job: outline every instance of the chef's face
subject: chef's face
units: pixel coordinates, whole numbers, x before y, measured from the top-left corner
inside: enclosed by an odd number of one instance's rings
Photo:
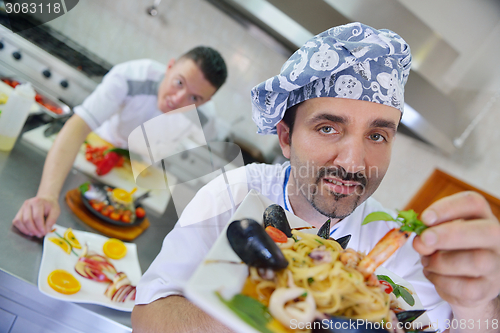
[[[321,214],[333,218],[342,218],[347,216],[376,190],[388,169],[392,147],[401,113],[395,108],[371,102],[339,98],[324,97],[306,100],[297,107],[292,137],[290,137],[288,126],[281,121],[278,125],[278,134],[284,156],[290,159],[292,169],[290,179],[289,195],[293,207],[293,196],[297,207],[312,207]]]
[[[176,61],[172,59],[168,64],[165,76],[160,85],[158,92],[158,108],[161,112],[166,113],[182,107],[194,104],[197,106],[201,105],[208,101],[216,91],[216,88],[205,78],[203,73],[193,60],[189,59],[181,59]]]

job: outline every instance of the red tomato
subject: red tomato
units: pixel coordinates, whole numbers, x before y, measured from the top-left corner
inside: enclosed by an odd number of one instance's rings
[[[131,216],[129,215],[125,215],[125,214],[121,216],[121,221],[125,223],[131,223]]]
[[[121,216],[119,212],[117,211],[112,211],[109,216],[111,219],[116,220],[120,220]]]
[[[137,218],[141,219],[141,218],[145,217],[146,213],[144,209],[142,207],[138,207],[138,209],[137,207],[135,213],[137,217]]]
[[[103,207],[104,207],[104,203],[102,202],[95,202],[91,203],[92,207],[97,211],[99,212],[102,211]]]
[[[110,205],[103,207],[102,211],[101,209],[101,214],[105,216],[109,216],[111,213],[112,212],[114,211],[114,207]]]
[[[274,227],[270,226],[269,226],[265,228],[265,229],[268,234],[273,240],[274,241],[280,243],[286,243],[288,239],[285,233],[284,233],[280,230]]]
[[[387,294],[390,294],[393,290],[393,288],[389,282],[381,280],[379,280],[381,287]]]

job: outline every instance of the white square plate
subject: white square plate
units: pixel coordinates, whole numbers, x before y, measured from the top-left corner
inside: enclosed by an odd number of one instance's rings
[[[209,314],[237,332],[246,333],[255,333],[259,332],[243,321],[223,303],[219,299],[214,292],[218,291],[225,299],[229,299],[240,292],[248,275],[248,269],[246,265],[230,263],[227,261],[240,262],[242,261],[232,249],[226,237],[227,225],[218,239],[186,285],[184,292],[188,299]],[[245,218],[251,218],[262,224],[263,211],[273,202],[256,191],[251,190],[234,214],[230,221],[239,220]],[[403,301],[399,301],[404,309],[424,309],[411,284],[381,266],[375,273],[390,276],[395,283],[402,285],[411,290],[415,299],[415,305],[411,307]],[[287,218],[292,228],[312,226],[301,219],[286,211]],[[414,322],[430,323],[429,317],[425,313]],[[305,229],[301,232],[317,233],[317,229]]]
[[[48,237],[57,236],[54,232],[45,235],[43,247],[43,254],[38,277],[38,287],[41,292],[49,296],[60,300],[81,303],[89,303],[96,304],[122,311],[131,312],[134,306],[134,301],[128,301],[124,303],[113,302],[103,294],[110,283],[103,283],[90,280],[81,276],[75,271],[74,267],[79,258],[73,253],[68,254],[62,250],[59,246],[48,240]],[[117,260],[109,259],[118,272],[124,272],[128,277],[132,285],[136,286],[142,275],[138,259],[136,244],[130,243],[125,243],[127,249],[127,253],[124,258]],[[57,269],[63,269],[70,273],[81,283],[81,287],[80,291],[72,295],[65,295],[57,292],[49,286],[47,279],[50,273]],[[72,231],[82,246],[87,243],[89,250],[97,253],[103,255],[103,245],[109,238],[92,233],[76,230]],[[57,225],[53,225],[59,235],[63,236],[67,228]],[[82,250],[80,249],[72,249],[79,256]]]

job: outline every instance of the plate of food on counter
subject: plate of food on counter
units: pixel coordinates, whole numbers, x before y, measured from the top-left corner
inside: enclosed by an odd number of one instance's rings
[[[96,183],[87,182],[80,185],[79,189],[82,201],[85,207],[98,218],[110,224],[127,227],[136,226],[142,223],[146,216],[146,212],[140,204],[141,200],[148,196],[148,192],[138,198],[133,198],[136,188],[129,191],[124,189]]]
[[[49,296],[60,300],[81,303],[92,303],[123,311],[131,312],[134,306],[136,287],[142,275],[137,253],[136,245],[132,243],[126,243],[114,238],[109,238],[95,234],[55,225],[52,231],[44,237],[43,252],[38,278],[38,287],[41,292]]]
[[[384,329],[371,331],[368,327],[396,327],[397,323],[413,332],[420,332],[429,325],[430,321],[413,286],[407,281],[379,265],[392,254],[394,239],[405,237],[406,220],[401,228],[392,229],[403,236],[384,237],[375,247],[376,251],[365,254],[349,248],[350,234],[336,240],[330,238],[330,221],[318,229],[283,209],[255,191],[251,191],[240,205],[214,245],[188,282],[184,291],[187,298],[203,310],[237,332],[256,333],[310,332],[313,326],[312,332],[334,332],[338,330],[321,330],[325,321],[336,328],[349,326],[349,320],[363,319],[367,327],[361,328],[358,324],[356,332],[389,332]],[[416,213],[402,212],[404,216],[416,221]],[[373,221],[380,220],[379,216],[374,216]]]
[[[36,93],[35,97],[35,101],[41,110],[48,114],[54,118],[60,118],[69,115],[71,112],[71,108],[57,99],[52,97],[48,97],[47,93],[41,93],[35,88]],[[16,78],[6,77],[1,77],[0,81],[7,86],[13,89],[18,85],[24,83]]]

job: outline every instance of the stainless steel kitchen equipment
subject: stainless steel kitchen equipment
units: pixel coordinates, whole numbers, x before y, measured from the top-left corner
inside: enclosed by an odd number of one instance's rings
[[[71,107],[78,105],[94,90],[106,72],[110,69],[111,65],[84,50],[70,40],[46,26],[40,26],[16,33],[8,29],[9,23],[5,15],[0,8],[0,75],[31,82],[37,91],[56,101],[61,101]]]

